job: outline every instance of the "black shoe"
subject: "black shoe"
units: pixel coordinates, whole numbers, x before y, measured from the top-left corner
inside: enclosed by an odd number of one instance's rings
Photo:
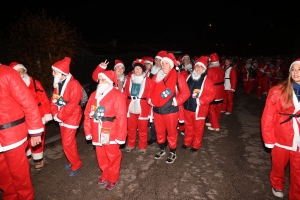
[[[156,142],[157,141],[152,139],[152,138],[150,139],[149,139],[147,143],[149,144],[147,145],[150,145]]]
[[[199,149],[193,148],[191,148],[190,150],[191,152],[195,152]]]
[[[183,149],[187,149],[187,146],[183,144],[181,147]]]

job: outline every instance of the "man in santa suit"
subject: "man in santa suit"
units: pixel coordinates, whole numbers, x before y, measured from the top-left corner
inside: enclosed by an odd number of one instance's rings
[[[179,67],[179,71],[180,69],[179,73],[180,73],[184,76],[185,80],[189,75],[193,69],[193,64],[191,60],[189,55],[187,54],[185,54],[182,58],[182,63]]]
[[[224,71],[221,67],[219,61],[219,57],[217,53],[211,53],[209,57],[209,67],[207,71],[207,77],[209,78],[213,81],[215,89],[215,93],[216,95],[214,100],[210,103],[208,111],[209,123],[205,123],[207,124],[209,130],[213,130],[218,131],[220,130],[220,126],[219,121],[221,118],[221,108],[223,100],[224,94]]]
[[[129,152],[136,146],[136,140],[137,128],[138,130],[138,149],[139,154],[145,154],[147,146],[148,134],[148,123],[151,110],[151,106],[148,103],[149,98],[151,89],[152,81],[149,77],[146,77],[145,72],[145,67],[143,59],[136,59],[134,66],[134,72],[127,80],[124,91],[124,95],[126,99],[127,113],[127,145],[125,148],[126,151]]]
[[[30,175],[30,166],[25,151],[27,146],[28,134],[29,134],[31,146],[36,146],[41,144],[41,137],[44,131],[43,125],[38,106],[34,98],[24,82],[16,71],[5,65],[0,64],[0,108],[1,106],[0,118],[0,190],[2,190],[2,200],[23,199],[34,199],[34,190]]]
[[[59,122],[62,141],[63,150],[66,156],[69,163],[64,166],[64,170],[71,170],[68,176],[76,176],[82,166],[82,163],[78,151],[76,139],[76,133],[80,123],[82,115],[82,109],[80,105],[80,101],[82,98],[82,87],[78,81],[71,75],[70,70],[70,64],[71,60],[68,56],[63,59],[58,61],[52,65],[54,80],[53,84],[54,88],[53,94],[51,100],[51,112],[54,120]]]
[[[52,119],[51,111],[50,106],[50,102],[48,97],[41,83],[27,74],[27,70],[24,66],[24,65],[17,62],[12,62],[9,66],[18,71],[21,76],[21,77],[31,92],[32,95],[36,101],[37,106],[38,105],[44,126],[44,133],[46,132],[46,128],[45,124]],[[45,136],[45,134],[43,134],[41,138],[42,140],[41,144],[37,146],[33,147],[31,145],[29,141],[26,153],[28,158],[32,157],[33,160],[35,164],[35,170],[39,170],[43,169],[44,165],[44,160],[43,160]]]
[[[208,110],[211,102],[215,99],[216,89],[212,80],[208,77],[206,72],[208,63],[208,56],[201,56],[195,63],[194,69],[187,79],[187,83],[191,94],[188,99],[184,104],[184,112],[185,128],[185,132],[183,144],[181,148],[185,149],[190,146],[193,146],[190,150],[191,152],[195,152],[201,148],[204,129],[205,120],[208,114]]]
[[[233,104],[234,92],[236,91],[237,81],[237,75],[236,70],[235,68],[231,66],[232,62],[231,58],[226,58],[225,61],[225,69],[224,67],[225,72],[224,83],[225,89],[223,101],[222,105],[221,112],[225,112],[226,115],[230,115],[232,112],[233,108]]]
[[[178,137],[177,126],[179,115],[179,110],[178,106],[182,106],[183,103],[187,100],[190,95],[189,89],[185,79],[181,74],[176,72],[176,70],[172,68],[177,64],[175,56],[171,53],[165,53],[162,57],[161,64],[162,68],[153,78],[153,86],[150,95],[149,104],[153,106],[154,122],[156,130],[157,136],[157,140],[160,150],[155,156],[155,159],[161,159],[165,154],[165,143],[167,139],[170,149],[170,153],[166,160],[166,163],[173,163],[176,158],[176,152]]]
[[[91,140],[96,149],[96,155],[99,168],[101,169],[102,173],[97,183],[101,185],[108,183],[106,187],[107,190],[113,190],[119,180],[120,168],[121,167],[122,153],[120,149],[120,144],[125,144],[127,133],[126,101],[123,93],[113,86],[118,82],[115,71],[109,70],[102,71],[98,66],[94,71],[93,76],[93,80],[98,79],[99,83],[96,90],[90,96],[84,111],[84,132],[87,140]],[[104,63],[100,64],[104,66]]]

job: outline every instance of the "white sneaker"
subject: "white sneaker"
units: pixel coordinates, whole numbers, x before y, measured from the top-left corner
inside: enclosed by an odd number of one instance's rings
[[[274,195],[275,196],[279,198],[283,198],[284,195],[282,190],[279,190],[272,188],[272,191]]]
[[[224,113],[227,115],[228,115],[232,114],[229,112]]]
[[[221,129],[217,128],[213,128],[209,126],[208,129],[209,130],[219,131]]]
[[[206,123],[205,125],[209,127],[211,126],[211,123]]]

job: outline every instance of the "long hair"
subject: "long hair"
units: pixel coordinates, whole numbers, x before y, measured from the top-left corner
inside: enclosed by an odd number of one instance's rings
[[[292,105],[293,93],[293,84],[294,82],[292,78],[292,73],[289,73],[289,74],[288,78],[284,81],[278,84],[280,84],[280,85],[278,90],[273,93],[280,92],[281,92],[278,99],[276,100],[278,101],[280,97],[284,94],[285,94],[283,104],[282,102],[282,107],[286,109],[286,110]]]

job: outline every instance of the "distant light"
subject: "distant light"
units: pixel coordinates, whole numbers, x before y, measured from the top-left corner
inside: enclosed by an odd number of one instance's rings
[[[217,43],[216,46],[218,45]]]
[[[209,24],[210,28],[212,25],[213,24]]]
[[[251,43],[248,45],[251,46]]]

